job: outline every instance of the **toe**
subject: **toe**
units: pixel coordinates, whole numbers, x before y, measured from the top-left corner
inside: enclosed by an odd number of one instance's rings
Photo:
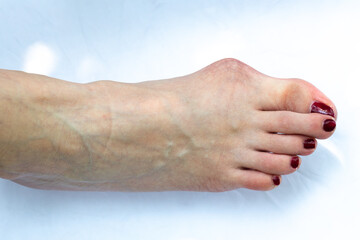
[[[261,190],[263,191],[270,190],[276,187],[276,186],[280,184],[281,180],[281,176],[268,174],[254,170],[236,170],[233,175],[234,186],[237,188],[246,188],[254,190]]]
[[[240,168],[251,169],[257,170],[263,172],[274,175],[283,175],[292,173],[298,169],[301,163],[301,159],[297,156],[284,155],[265,152],[253,151],[250,155],[247,161],[241,164]]]
[[[337,111],[334,105],[330,99],[326,97],[323,93],[310,83],[300,79],[282,79],[267,77],[269,78],[264,79],[262,87],[267,94],[260,98],[258,104],[259,104],[258,108],[262,110],[283,110],[304,113],[316,112],[322,114],[333,115],[336,120],[337,116]]]
[[[287,111],[262,111],[257,119],[261,129],[267,132],[289,134],[293,134],[309,136],[320,139],[325,139],[331,136],[335,130],[336,124],[335,120],[333,117],[326,115],[314,113],[308,114],[299,113]]]
[[[254,138],[253,141],[249,141],[249,147],[254,150],[265,152],[269,152],[273,153],[291,155],[308,155],[314,152],[316,148],[317,143],[315,139],[304,136],[296,135],[291,135],[271,133],[264,133],[262,134],[257,134],[257,137]]]

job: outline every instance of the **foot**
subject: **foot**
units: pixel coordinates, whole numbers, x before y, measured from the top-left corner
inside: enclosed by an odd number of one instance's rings
[[[191,191],[225,191],[240,188],[247,188],[257,190],[270,190],[280,184],[282,175],[290,174],[297,170],[302,162],[298,155],[308,155],[314,152],[317,144],[316,139],[325,139],[333,135],[337,113],[334,104],[322,93],[308,82],[298,79],[280,79],[267,76],[239,61],[232,59],[223,59],[195,73],[182,77],[167,80],[151,81],[134,84],[126,84],[108,81],[102,81],[89,84],[88,88],[97,98],[91,120],[92,128],[84,125],[78,127],[82,141],[78,148],[84,149],[83,155],[83,165],[79,163],[77,170],[67,171],[60,188],[73,190],[154,191],[182,190]]]

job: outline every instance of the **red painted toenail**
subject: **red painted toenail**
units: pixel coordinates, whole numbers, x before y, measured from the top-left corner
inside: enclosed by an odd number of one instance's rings
[[[291,167],[295,169],[299,166],[299,157],[297,156],[293,156],[291,159]]]
[[[328,119],[324,121],[323,126],[324,131],[329,132],[333,131],[334,130],[336,126],[336,122],[335,121],[331,119]]]
[[[318,113],[326,115],[331,115],[329,116],[335,117],[333,109],[327,105],[321,102],[317,101],[315,101],[311,106],[311,113]]]
[[[304,148],[307,149],[311,149],[315,148],[315,140],[313,139],[306,139],[304,142]]]
[[[276,186],[280,185],[280,177],[278,176],[273,176],[272,178],[274,185],[278,185]]]

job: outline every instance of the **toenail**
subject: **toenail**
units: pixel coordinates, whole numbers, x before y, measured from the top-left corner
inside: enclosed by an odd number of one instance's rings
[[[311,113],[318,113],[326,115],[331,115],[329,116],[335,117],[333,109],[327,105],[321,102],[317,101],[315,101],[311,106]]]
[[[295,169],[299,166],[299,157],[297,156],[293,156],[291,159],[291,167]]]
[[[324,131],[329,132],[333,131],[334,130],[336,126],[336,122],[335,121],[331,119],[328,119],[324,121],[323,126]]]
[[[315,140],[313,139],[306,139],[304,142],[304,148],[307,149],[311,149],[315,148]]]
[[[278,185],[276,186],[280,185],[280,177],[278,176],[273,176],[272,178],[274,185]]]

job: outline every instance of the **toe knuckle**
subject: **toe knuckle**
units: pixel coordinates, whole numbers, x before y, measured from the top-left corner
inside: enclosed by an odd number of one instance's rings
[[[297,82],[293,81],[290,81],[285,87],[281,89],[279,94],[280,96],[279,100],[280,99],[282,99],[283,102],[284,100],[285,107],[288,109],[294,109],[298,99],[301,99],[302,94],[302,90],[300,86]]]
[[[305,82],[304,80],[298,79],[290,79],[290,81],[288,81],[282,87],[278,89],[278,94],[279,98],[278,98],[281,102],[280,104],[287,109],[297,109],[297,107],[299,99],[309,99],[311,93],[303,82]]]
[[[290,118],[286,116],[286,114],[284,113],[282,113],[279,115],[278,122],[282,127],[282,128],[287,129],[291,127],[292,123]]]
[[[315,133],[319,133],[321,129],[321,124],[318,123],[322,121],[315,117],[312,118],[311,117],[307,124],[308,125],[309,131],[315,134]]]
[[[279,162],[272,158],[272,157],[268,157],[263,159],[259,162],[261,164],[263,168],[267,170],[267,171],[277,169],[279,168]]]
[[[253,190],[264,191],[272,190],[274,187],[273,183],[269,182],[267,182],[265,183],[257,184],[252,187]]]
[[[248,179],[244,178],[242,182],[241,187],[243,187],[254,190],[263,191],[271,190],[274,187],[272,182],[271,179],[266,179],[266,180],[261,178],[257,179]]]
[[[290,166],[289,159],[281,156],[274,156],[262,162],[262,165],[264,169],[268,172],[271,172],[281,174],[288,174],[292,172],[293,172],[293,168],[290,168]]]

